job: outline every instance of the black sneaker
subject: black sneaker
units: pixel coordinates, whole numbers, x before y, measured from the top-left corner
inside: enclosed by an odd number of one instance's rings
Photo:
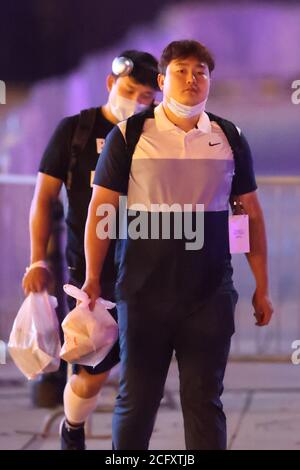
[[[68,424],[65,419],[61,422],[60,429],[61,450],[85,450],[85,438],[84,425],[76,428],[69,425]]]

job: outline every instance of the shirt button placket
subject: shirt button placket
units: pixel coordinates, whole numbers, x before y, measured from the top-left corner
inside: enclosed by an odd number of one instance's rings
[[[189,136],[187,133],[184,137],[184,141],[183,145],[184,149],[184,157],[187,157],[188,153],[189,143]]]

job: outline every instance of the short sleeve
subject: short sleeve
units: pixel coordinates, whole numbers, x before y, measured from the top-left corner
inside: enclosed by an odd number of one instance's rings
[[[94,180],[94,184],[123,194],[127,194],[130,168],[130,163],[124,138],[118,126],[115,126],[108,135],[105,141],[105,144],[97,163]]]
[[[50,139],[42,157],[39,168],[39,172],[52,176],[66,182],[70,158],[70,149],[73,130],[73,120],[70,116],[61,120]]]
[[[257,188],[253,165],[253,161],[251,151],[248,143],[243,133],[240,133],[240,146],[239,150],[235,154],[235,171],[232,182],[232,186],[231,195],[240,195],[255,191]]]

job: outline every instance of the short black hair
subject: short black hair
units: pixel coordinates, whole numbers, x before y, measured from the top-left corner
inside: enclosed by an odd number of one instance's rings
[[[118,57],[126,57],[132,60],[134,66],[129,76],[135,79],[138,83],[149,86],[157,90],[159,89],[158,85],[157,78],[159,72],[158,67],[158,62],[156,58],[151,54],[147,52],[135,50],[126,50],[120,53]]]
[[[205,63],[208,67],[210,73],[214,70],[215,64],[213,57],[210,51],[204,45],[199,42],[195,40],[181,40],[177,41],[174,41],[167,45],[163,51],[160,59],[159,66],[160,73],[165,74],[167,67],[171,61],[181,58],[194,57],[198,58],[200,61]]]

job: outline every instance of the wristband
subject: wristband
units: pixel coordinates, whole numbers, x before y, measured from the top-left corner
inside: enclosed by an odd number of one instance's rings
[[[38,268],[43,268],[50,272],[47,262],[43,260],[39,260],[31,264],[30,266],[26,267],[26,273],[27,273],[33,269]]]

